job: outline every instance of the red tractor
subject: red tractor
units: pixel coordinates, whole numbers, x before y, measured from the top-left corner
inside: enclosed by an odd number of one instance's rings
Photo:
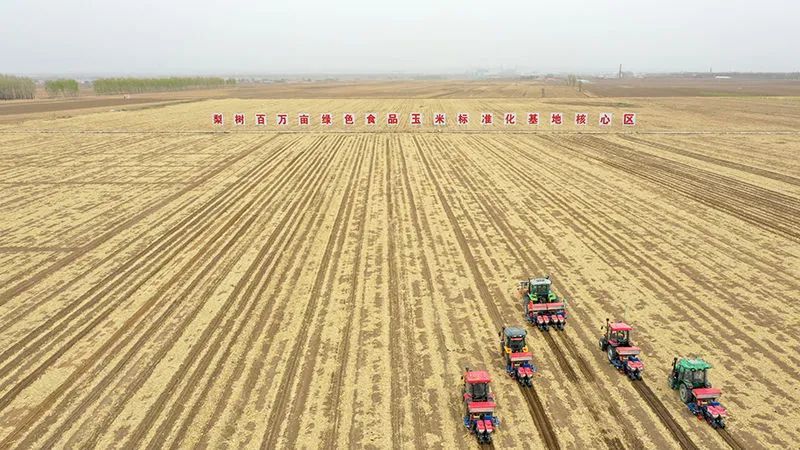
[[[463,399],[466,411],[463,421],[465,426],[471,433],[475,434],[479,443],[484,444],[491,443],[494,430],[499,424],[499,419],[493,414],[496,407],[494,395],[491,391],[490,384],[491,380],[488,371],[472,371],[467,367],[464,376]]]
[[[527,347],[525,340],[527,334],[524,328],[518,327],[504,327],[499,334],[500,336],[501,351],[505,359],[507,373],[513,378],[517,380],[520,385],[532,387],[533,375],[536,371],[536,367],[532,363],[533,358]]]
[[[532,278],[518,282],[518,288],[522,295],[526,318],[530,323],[536,326],[543,331],[547,331],[551,326],[559,330],[564,330],[567,316],[565,303],[552,291],[551,287],[552,283],[549,276],[542,278]]]
[[[618,369],[626,374],[632,380],[641,380],[644,367],[643,363],[638,356],[641,352],[640,348],[634,346],[630,339],[630,333],[633,328],[629,325],[622,322],[611,322],[606,318],[605,334],[599,341],[600,350],[606,352],[609,362]]]

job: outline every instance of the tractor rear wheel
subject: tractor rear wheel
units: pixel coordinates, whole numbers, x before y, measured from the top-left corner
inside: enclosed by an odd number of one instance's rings
[[[693,395],[691,391],[686,385],[687,384],[681,384],[679,392],[680,397],[683,402],[687,404],[691,402],[692,400]]]

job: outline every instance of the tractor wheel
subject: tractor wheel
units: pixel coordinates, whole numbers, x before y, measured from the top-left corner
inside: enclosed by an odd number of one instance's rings
[[[599,342],[599,346],[601,351],[606,351],[606,344],[604,339],[600,339]]]
[[[686,384],[681,384],[679,392],[680,397],[682,401],[686,404],[690,403],[693,399],[693,395],[690,388],[687,387]]]
[[[613,363],[613,362],[616,358],[616,352],[614,348],[612,347],[608,347],[607,351],[608,361]]]

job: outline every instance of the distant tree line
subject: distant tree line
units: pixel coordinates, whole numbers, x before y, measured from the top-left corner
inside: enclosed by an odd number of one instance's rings
[[[51,96],[77,96],[79,92],[79,85],[77,81],[72,79],[60,79],[56,80],[49,80],[45,82],[45,91]]]
[[[567,83],[568,85],[573,87],[577,87],[578,91],[582,92],[583,85],[582,80],[577,77],[576,75],[572,74],[571,74],[567,76]]]
[[[0,74],[0,100],[27,99],[34,99],[36,87],[33,80],[29,78],[6,75]]]
[[[181,90],[197,88],[210,88],[223,86],[227,84],[235,84],[235,80],[228,80],[218,77],[171,77],[167,78],[103,78],[95,80],[93,84],[95,93],[100,94],[122,94]]]
[[[569,86],[573,86],[573,87],[578,85],[578,78],[576,75],[572,74],[571,74],[567,76],[567,80],[566,81]]]

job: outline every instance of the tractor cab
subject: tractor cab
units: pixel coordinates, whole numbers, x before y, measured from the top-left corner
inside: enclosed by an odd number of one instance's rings
[[[686,384],[690,389],[705,388],[710,387],[707,377],[707,370],[713,367],[710,364],[699,358],[691,359],[687,358],[675,359],[673,363],[672,381],[673,385],[678,384]]]
[[[550,302],[552,296],[556,296],[551,290],[552,281],[550,280],[549,276],[542,278],[533,278],[529,280],[529,289],[528,293],[529,299],[537,303],[545,303]]]
[[[512,353],[527,352],[528,350],[525,339],[527,334],[524,328],[516,327],[505,327],[502,332],[505,340],[504,347],[506,353]]]
[[[609,345],[616,347],[621,346],[628,346],[630,343],[630,332],[632,327],[622,322],[617,322],[611,323],[607,321],[606,332],[606,339]]]
[[[506,364],[506,372],[523,386],[531,387],[534,373],[537,369],[533,364],[533,359],[532,355],[529,351],[525,340],[527,333],[523,327],[503,327],[500,333],[501,352],[504,356]]]
[[[489,384],[491,381],[489,374],[485,371],[467,371],[464,377],[464,400],[470,402],[484,402],[493,401],[494,397]]]
[[[674,358],[672,371],[669,378],[670,386],[673,389],[679,389],[680,398],[685,403],[689,403],[695,400],[694,389],[712,388],[707,377],[707,370],[713,366],[700,358]]]

